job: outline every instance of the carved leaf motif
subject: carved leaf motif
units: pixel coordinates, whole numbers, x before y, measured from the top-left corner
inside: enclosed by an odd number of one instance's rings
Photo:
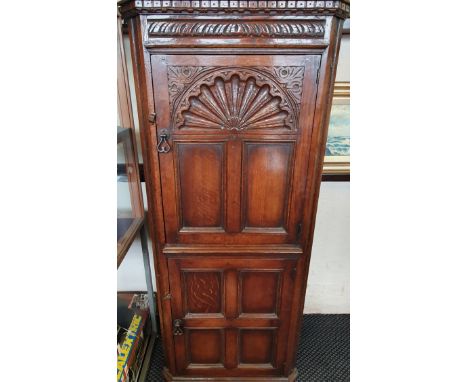
[[[208,68],[201,66],[168,66],[168,74],[169,86],[168,88],[170,97],[170,101],[185,88],[185,85],[192,82],[195,77],[201,72]]]
[[[237,74],[233,74],[228,81],[224,81],[221,77],[217,77],[211,87],[203,83],[200,88],[200,95],[189,98],[190,108],[182,113],[184,120],[184,127],[236,130],[270,128],[287,128],[284,122],[289,113],[280,107],[281,101],[280,97],[272,95],[270,86],[266,85],[261,86],[257,85],[255,79],[251,77],[244,81]]]
[[[290,93],[294,97],[297,102],[301,102],[302,91],[302,87],[304,75],[304,67],[294,66],[277,66],[275,67],[264,67],[263,69],[268,71],[276,76],[278,79]]]
[[[305,37],[314,38],[323,37],[325,33],[325,29],[323,21],[272,21],[253,22],[243,21],[227,23],[223,22],[171,20],[169,21],[155,21],[150,23],[148,27],[148,37],[155,37],[167,36],[194,37],[215,36],[254,37]]]

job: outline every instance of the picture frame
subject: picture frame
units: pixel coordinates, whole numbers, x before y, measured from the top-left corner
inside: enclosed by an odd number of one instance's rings
[[[323,175],[350,175],[350,82],[335,82],[328,134],[326,151],[324,160],[323,171]]]

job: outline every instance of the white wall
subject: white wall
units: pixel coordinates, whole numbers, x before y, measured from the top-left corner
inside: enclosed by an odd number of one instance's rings
[[[350,182],[323,182],[321,186],[312,253],[309,272],[304,310],[305,313],[350,313],[350,228],[349,224],[350,206]],[[336,81],[350,81],[350,35],[344,35],[341,40],[340,53],[336,77]]]
[[[349,182],[324,182],[321,186],[312,256],[306,294],[305,313],[349,313],[350,309],[349,296],[349,197],[350,187]],[[133,291],[146,289],[144,270],[141,254],[140,242],[137,240],[131,247],[120,267],[117,274],[118,291]],[[336,81],[349,81],[349,36],[344,36],[341,43],[341,48]],[[126,50],[132,97],[132,102],[135,102],[133,84],[132,71],[128,48],[128,39],[125,35],[124,44]],[[143,183],[145,205],[146,207],[146,195]]]
[[[340,52],[338,64],[336,77],[336,81],[345,81],[350,82],[350,35],[343,35],[342,40],[341,38]]]
[[[309,313],[349,313],[350,309],[349,297],[350,289],[349,261],[350,229],[349,222],[350,200],[350,182],[322,182],[321,187],[311,259],[308,279],[304,312]]]

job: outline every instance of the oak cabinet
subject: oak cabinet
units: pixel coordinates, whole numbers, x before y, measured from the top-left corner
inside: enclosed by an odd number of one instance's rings
[[[342,20],[349,12],[349,3],[342,1],[125,1],[120,2],[120,9],[129,24],[148,197],[150,230],[154,247],[160,317],[167,364],[164,373],[167,380],[291,381],[296,379],[295,354],[301,321],[310,256]]]

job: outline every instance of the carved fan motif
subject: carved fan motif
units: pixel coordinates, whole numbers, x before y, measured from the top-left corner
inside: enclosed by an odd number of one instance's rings
[[[282,108],[282,99],[278,96],[272,95],[270,86],[266,84],[258,86],[254,77],[248,77],[245,81],[235,74],[226,80],[220,77],[215,78],[213,85],[204,84],[200,86],[198,95],[189,98],[189,108],[181,113],[184,120],[182,127],[193,128],[202,128],[234,130],[255,129],[288,128],[285,121],[289,113]]]

